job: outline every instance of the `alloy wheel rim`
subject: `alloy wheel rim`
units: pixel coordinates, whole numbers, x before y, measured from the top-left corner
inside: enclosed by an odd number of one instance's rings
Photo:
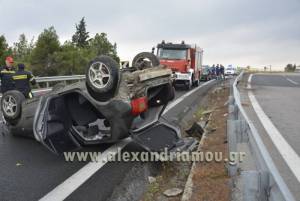
[[[104,63],[100,62],[96,62],[92,64],[89,69],[89,79],[93,86],[98,89],[102,89],[106,87],[110,81],[111,77],[110,73],[110,69]]]
[[[5,97],[4,96],[3,105],[3,111],[9,116],[14,116],[16,114],[17,110],[17,102],[15,98],[13,96],[9,95]]]

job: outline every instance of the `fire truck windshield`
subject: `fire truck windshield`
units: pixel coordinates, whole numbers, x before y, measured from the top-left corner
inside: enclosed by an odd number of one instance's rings
[[[187,57],[187,50],[185,49],[167,49],[159,48],[158,51],[158,57],[161,59],[174,59],[179,60],[188,58]]]

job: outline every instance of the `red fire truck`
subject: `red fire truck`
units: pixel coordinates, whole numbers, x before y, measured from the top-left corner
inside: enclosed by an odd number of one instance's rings
[[[201,48],[196,45],[192,45],[186,44],[183,40],[180,44],[169,43],[163,42],[157,45],[157,55],[159,59],[161,64],[168,66],[173,72],[176,76],[175,81],[176,84],[184,84],[188,91],[193,86],[198,86],[200,81],[202,65],[203,51]]]

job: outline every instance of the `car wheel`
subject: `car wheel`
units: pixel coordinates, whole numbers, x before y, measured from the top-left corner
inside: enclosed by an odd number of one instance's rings
[[[86,83],[89,89],[94,93],[101,96],[102,95],[109,93],[114,93],[114,91],[119,80],[119,67],[118,63],[108,56],[101,56],[94,59],[94,60],[90,62],[88,67],[86,71]]]
[[[174,100],[175,96],[175,89],[172,85],[168,85],[163,92],[164,96],[163,94],[162,100],[162,104],[166,104],[171,101]]]
[[[21,112],[22,103],[25,99],[25,97],[21,92],[14,90],[12,90],[4,93],[1,100],[1,108],[3,115],[7,121],[18,119],[17,118],[20,116]]]
[[[137,54],[134,58],[132,62],[132,66],[138,69],[139,70],[141,70],[152,67],[157,66],[161,63],[160,62],[156,55],[152,54],[154,53],[147,52],[144,52]]]

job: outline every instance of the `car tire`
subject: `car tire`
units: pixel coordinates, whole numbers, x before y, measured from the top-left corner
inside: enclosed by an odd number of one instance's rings
[[[168,84],[168,90],[166,94],[165,92],[166,97],[165,95],[165,101],[169,102],[170,101],[174,100],[175,96],[175,87],[170,84],[169,86]]]
[[[89,92],[91,92],[95,95],[100,97],[106,95],[107,93],[112,94],[114,94],[114,92],[119,81],[119,64],[109,56],[100,56],[91,61],[88,66],[86,70],[86,83],[87,87],[89,90]]]
[[[11,121],[15,120],[19,118],[21,114],[22,104],[22,102],[26,99],[24,95],[20,92],[16,90],[11,90],[13,91],[8,91],[4,93],[1,99],[1,109],[4,117],[7,121]]]
[[[171,101],[174,100],[175,96],[175,88],[171,85],[169,85],[166,89],[165,94],[164,92],[165,96],[164,94],[162,102],[164,104],[166,104]]]
[[[160,62],[156,55],[152,54],[154,53],[147,52],[144,52],[137,54],[134,58],[132,62],[132,67],[137,68],[135,69],[141,70],[152,67],[161,65],[160,64]]]

